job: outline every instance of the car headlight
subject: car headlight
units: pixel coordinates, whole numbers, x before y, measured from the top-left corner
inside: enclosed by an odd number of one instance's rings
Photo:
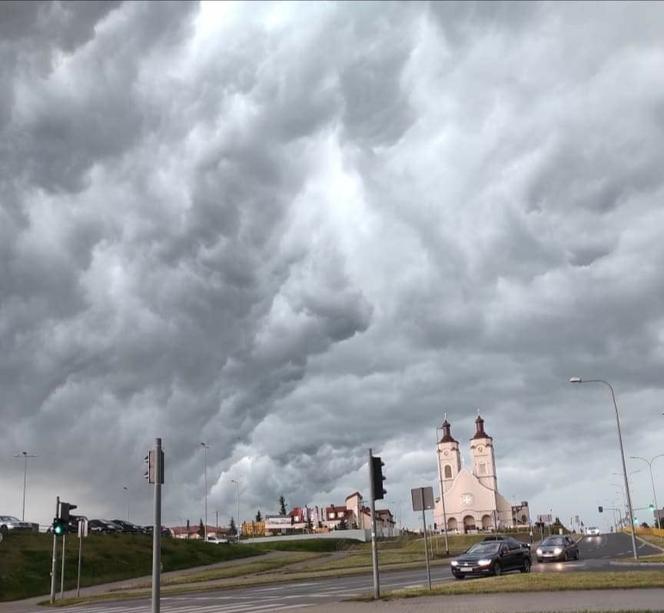
[[[559,547],[555,547],[553,551],[555,555],[558,555],[562,553],[563,549]]]
[[[537,548],[536,552],[538,556],[539,555],[542,555],[542,550],[541,548]]]
[[[482,559],[478,561],[478,565],[481,566],[487,566],[491,564],[491,560],[489,559]]]
[[[458,566],[458,561],[454,560],[453,560],[450,562],[451,566]]]

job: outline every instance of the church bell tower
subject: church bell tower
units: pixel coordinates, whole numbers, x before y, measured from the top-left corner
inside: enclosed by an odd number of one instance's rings
[[[494,491],[497,491],[497,478],[496,474],[494,450],[492,437],[487,434],[484,429],[484,421],[479,414],[475,421],[476,431],[472,438],[470,447],[473,463],[473,473],[483,485]]]
[[[451,436],[451,424],[445,419],[441,428],[442,432],[442,436],[437,445],[440,483],[442,484],[443,493],[449,490],[455,478],[461,469],[461,461],[458,441]]]

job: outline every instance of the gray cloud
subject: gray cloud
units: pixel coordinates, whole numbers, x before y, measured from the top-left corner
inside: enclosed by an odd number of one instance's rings
[[[142,457],[155,436],[163,437],[168,459],[165,516],[172,523],[200,517],[203,482],[201,441],[209,442],[210,505],[227,521],[236,500],[231,478],[241,482],[241,515],[274,511],[280,493],[292,504],[328,504],[366,486],[366,449],[380,450],[387,464],[389,502],[407,516],[408,488],[435,482],[434,429],[446,410],[459,440],[469,439],[477,407],[496,441],[500,485],[505,496],[531,500],[535,510],[592,517],[596,503],[616,495],[607,473],[619,469],[613,417],[605,390],[565,385],[569,375],[604,376],[618,389],[629,454],[656,455],[663,361],[661,214],[664,88],[661,7],[646,5],[538,4],[505,3],[303,4],[86,3],[48,2],[0,5],[0,188],[0,378],[3,420],[0,495],[4,511],[17,513],[22,468],[10,455],[25,448],[40,454],[31,466],[29,515],[47,522],[54,495],[73,498],[92,515],[118,516],[124,508],[123,485],[130,487],[134,519],[149,521],[149,494],[142,482]],[[636,493],[646,503],[648,488],[636,478]]]

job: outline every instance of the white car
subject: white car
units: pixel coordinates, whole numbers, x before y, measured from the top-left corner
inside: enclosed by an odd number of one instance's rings
[[[217,544],[227,544],[229,543],[228,539],[216,537],[217,536],[209,536],[207,537],[207,541],[208,543]]]
[[[595,527],[586,527],[585,532],[586,535],[593,536],[597,536],[601,534],[599,528]]]
[[[10,531],[38,531],[38,524],[34,524],[29,522],[24,522],[13,516],[4,515],[0,515],[0,533],[5,535]]]

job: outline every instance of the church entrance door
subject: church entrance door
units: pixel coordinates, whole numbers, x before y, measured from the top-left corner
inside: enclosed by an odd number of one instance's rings
[[[473,516],[468,515],[466,516],[465,516],[463,520],[464,528],[464,533],[467,533],[471,531],[475,531],[476,529],[475,520]]]

